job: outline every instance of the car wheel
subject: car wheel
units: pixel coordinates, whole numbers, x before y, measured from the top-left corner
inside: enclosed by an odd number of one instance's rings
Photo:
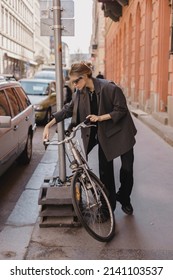
[[[22,153],[19,158],[19,162],[23,164],[28,164],[30,161],[32,157],[32,134],[29,132],[25,148],[23,152]]]

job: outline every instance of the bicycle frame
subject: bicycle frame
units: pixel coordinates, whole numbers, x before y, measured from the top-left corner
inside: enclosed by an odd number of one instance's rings
[[[77,166],[74,170],[74,171],[78,172],[77,171],[82,169],[83,171],[82,170],[83,175],[86,174],[89,179],[90,183],[92,185],[92,189],[93,188],[97,203],[98,203],[99,199],[98,200],[98,195],[96,190],[95,185],[91,179],[89,174],[87,170],[89,169],[88,163],[86,161],[81,155],[74,142],[73,142],[71,138],[67,143],[74,159],[77,163]],[[82,184],[86,194],[87,200],[87,204],[89,208],[91,208],[95,205],[90,205],[89,200],[88,193],[86,189],[87,189],[87,187],[82,180]],[[73,171],[73,169],[74,168],[70,168],[72,169]]]

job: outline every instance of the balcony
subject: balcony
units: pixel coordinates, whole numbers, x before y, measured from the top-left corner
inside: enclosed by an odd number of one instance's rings
[[[98,0],[98,2],[106,3],[117,2],[122,6],[128,5],[128,2],[130,1],[126,0]]]
[[[106,17],[110,17],[113,21],[117,22],[122,15],[122,7],[126,5],[128,5],[129,0],[99,0],[97,1],[102,3],[102,8],[104,12],[104,16]]]

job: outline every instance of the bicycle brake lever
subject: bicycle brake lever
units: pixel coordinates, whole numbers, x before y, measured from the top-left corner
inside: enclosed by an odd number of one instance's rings
[[[83,123],[86,125],[91,124],[91,122],[89,118],[86,118]]]
[[[89,117],[88,119],[84,119],[86,120],[82,123],[84,123],[84,127],[88,126],[89,127],[94,126],[92,127],[96,127],[96,124],[90,121]]]

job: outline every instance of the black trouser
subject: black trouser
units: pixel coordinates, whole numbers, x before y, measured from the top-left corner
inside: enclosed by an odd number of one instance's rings
[[[114,212],[116,205],[116,191],[114,177],[114,173],[113,160],[108,162],[103,151],[99,143],[98,145],[98,149],[99,167],[99,171],[100,179],[105,186],[108,191],[108,196],[111,206]]]
[[[122,204],[128,204],[130,201],[130,195],[132,190],[133,184],[133,164],[134,160],[133,147],[131,150],[124,154],[120,156],[121,160],[120,177],[120,183],[121,185],[119,189],[119,192]],[[114,171],[113,160],[111,161],[107,161],[107,160],[102,149],[100,145],[99,146],[98,152],[99,162],[99,169],[100,179],[102,182],[106,187],[109,193],[109,200],[111,204],[113,210],[115,209],[116,205],[116,190],[114,178]]]
[[[132,191],[133,185],[133,170],[134,156],[133,147],[132,149],[125,153],[126,154],[121,155],[121,165],[122,163],[120,170],[120,182],[121,184],[118,193],[119,193],[119,197],[121,201],[121,203],[126,205],[126,204],[130,203],[130,196]]]

